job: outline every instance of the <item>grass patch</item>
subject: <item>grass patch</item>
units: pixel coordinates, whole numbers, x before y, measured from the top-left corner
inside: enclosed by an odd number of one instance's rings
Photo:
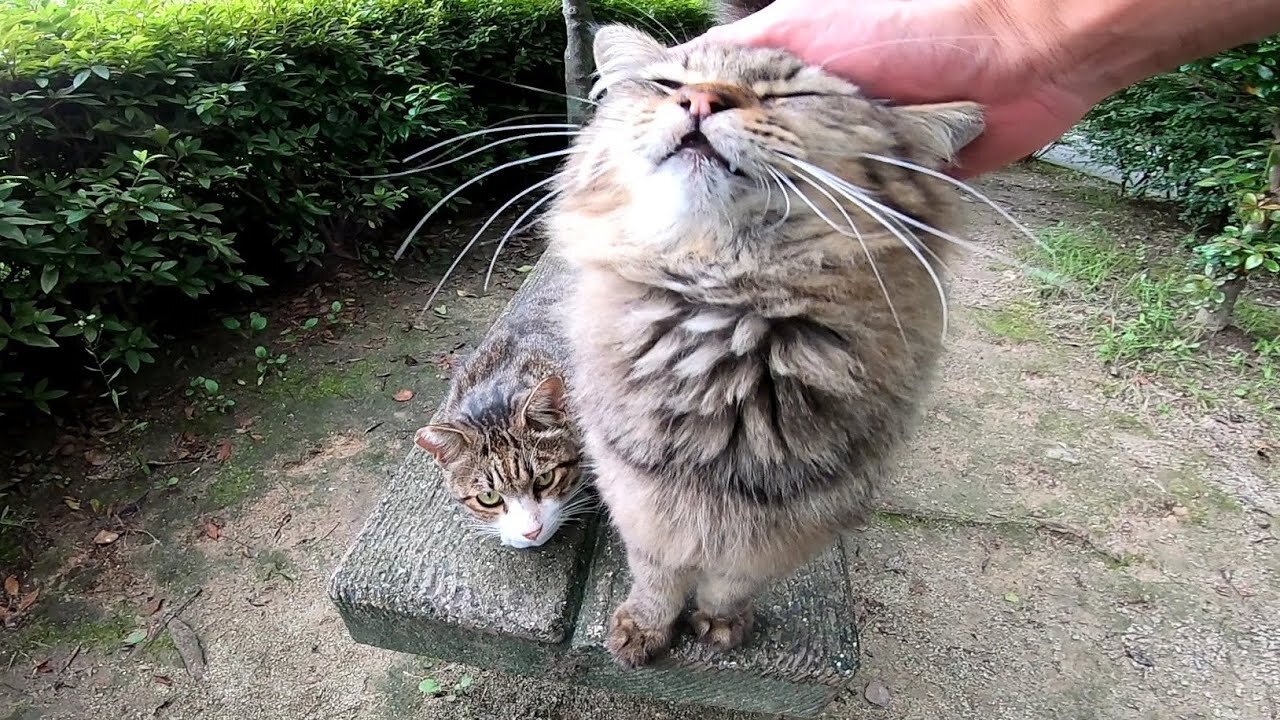
[[[48,616],[39,616],[24,632],[23,643],[29,648],[72,647],[99,650],[112,650],[122,647],[124,639],[139,626],[133,614],[120,611],[98,617],[83,617],[94,613],[88,608],[83,608],[84,612],[76,612],[77,617],[68,621]]]
[[[1243,299],[1238,302],[1234,312],[1234,324],[1252,338],[1260,339],[1273,339],[1280,338],[1280,309],[1257,304],[1258,303]]]
[[[215,479],[207,487],[204,497],[204,505],[211,509],[220,509],[237,504],[253,493],[261,485],[258,470],[250,463],[232,465],[222,468]]]
[[[1039,305],[1029,300],[1016,300],[994,309],[976,309],[971,312],[978,325],[991,334],[1019,343],[1044,341],[1049,339],[1049,333],[1039,317]]]
[[[1195,331],[1196,306],[1182,290],[1190,254],[1158,246],[1135,247],[1118,242],[1097,222],[1084,226],[1059,225],[1040,232],[1042,246],[1030,247],[1024,256],[1029,263],[1067,282],[1068,288],[1042,281],[1040,294],[1064,301],[1081,300],[1086,330],[1099,358],[1107,363],[1166,378],[1198,404],[1211,407],[1235,397],[1246,402],[1265,416],[1276,413],[1275,398],[1280,391],[1280,322],[1280,310],[1244,300],[1237,306],[1235,324],[1251,339],[1252,353],[1202,340]],[[1016,331],[1020,328],[1007,317],[987,321],[997,329]]]
[[[326,367],[312,373],[294,367],[286,377],[276,378],[263,387],[263,397],[268,400],[287,400],[313,403],[336,399],[350,399],[360,397],[372,391],[375,386],[373,381],[371,363],[363,361],[345,366],[342,372]]]
[[[1162,277],[1145,271],[1131,277],[1116,288],[1114,310],[1105,317],[1095,331],[1100,358],[1107,362],[1120,363],[1147,358],[1156,360],[1161,363],[1186,360],[1199,347],[1199,343],[1183,330],[1190,322],[1192,313],[1186,304],[1176,277]]]
[[[1143,252],[1117,245],[1113,238],[1097,223],[1084,227],[1074,227],[1063,224],[1043,230],[1040,234],[1041,246],[1033,247],[1031,261],[1039,267],[1070,280],[1080,291],[1095,292],[1108,282],[1123,276],[1131,276],[1140,271],[1143,264]]]
[[[1239,514],[1243,508],[1242,504],[1235,498],[1202,477],[1202,469],[1197,467],[1183,466],[1168,482],[1168,491],[1179,503],[1188,510],[1187,519],[1198,525],[1207,525],[1213,516],[1223,514]]]

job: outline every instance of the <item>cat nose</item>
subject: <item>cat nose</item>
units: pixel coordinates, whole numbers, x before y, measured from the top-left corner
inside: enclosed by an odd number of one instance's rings
[[[715,113],[738,107],[739,103],[732,95],[713,88],[691,86],[682,88],[676,93],[677,103],[693,117],[699,120],[704,119]]]
[[[543,525],[536,525],[533,529],[523,533],[523,536],[530,541],[535,541],[540,535],[543,529]]]

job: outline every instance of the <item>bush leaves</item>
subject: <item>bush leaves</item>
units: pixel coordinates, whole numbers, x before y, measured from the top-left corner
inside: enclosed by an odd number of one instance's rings
[[[399,159],[433,142],[527,112],[563,111],[563,102],[543,93],[518,91],[492,74],[531,87],[562,87],[563,26],[560,3],[545,0],[499,3],[476,0],[284,0],[266,4],[252,0],[106,0],[110,13],[98,3],[10,3],[0,5],[0,30],[5,58],[0,133],[7,162],[0,184],[0,397],[21,398],[44,410],[60,390],[32,391],[52,366],[74,368],[99,382],[152,363],[160,332],[206,310],[195,304],[264,286],[275,278],[322,261],[332,242],[393,245],[401,239],[386,231],[411,199],[415,213],[494,157],[485,153],[428,174],[370,180],[366,177],[404,169]],[[655,22],[690,37],[707,24],[700,0],[645,0]],[[597,16],[603,21],[634,15],[634,0],[598,0]],[[51,382],[62,388],[80,379],[63,372]],[[253,332],[266,329],[266,317],[249,317]],[[54,348],[69,361],[49,363]],[[361,257],[386,257],[376,246]]]

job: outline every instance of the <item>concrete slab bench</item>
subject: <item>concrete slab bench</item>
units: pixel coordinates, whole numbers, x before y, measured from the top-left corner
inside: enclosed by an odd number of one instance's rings
[[[435,465],[425,453],[412,451],[390,481],[385,494],[331,578],[330,594],[355,642],[516,674],[534,674],[654,700],[794,717],[814,717],[850,682],[858,664],[858,642],[843,550],[837,546],[792,578],[771,589],[757,604],[757,626],[748,644],[732,652],[714,656],[685,637],[670,655],[652,667],[627,672],[614,665],[601,645],[609,616],[625,594],[629,583],[622,547],[601,518],[561,530],[545,547],[535,550],[513,550],[474,536],[460,521]],[[510,302],[508,311],[537,283],[564,283],[564,269],[553,257],[545,255]]]

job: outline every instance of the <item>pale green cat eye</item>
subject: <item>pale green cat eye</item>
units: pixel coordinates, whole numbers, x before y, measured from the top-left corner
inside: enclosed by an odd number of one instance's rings
[[[496,507],[502,504],[503,502],[502,496],[498,493],[493,491],[489,491],[478,494],[476,497],[477,502],[484,507]]]
[[[535,479],[534,488],[537,490],[545,490],[554,484],[556,478],[554,472],[550,472],[540,475]]]

